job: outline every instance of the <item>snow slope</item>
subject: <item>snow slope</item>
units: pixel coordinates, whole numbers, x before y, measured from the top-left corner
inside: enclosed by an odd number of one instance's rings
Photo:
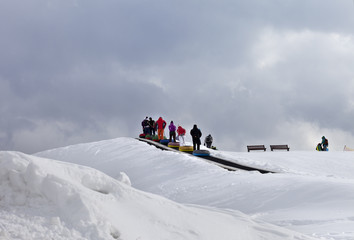
[[[32,156],[17,152],[0,152],[0,240],[17,239],[35,240],[42,239],[90,239],[94,240],[107,239],[135,240],[140,239],[179,239],[183,240],[196,239],[208,240],[221,239],[245,239],[295,239],[304,240],[313,238],[254,219],[238,211],[212,208],[204,206],[194,206],[177,203],[157,195],[140,191],[130,186],[130,180],[126,174],[119,172],[119,155],[128,156],[127,152],[121,153],[109,147],[109,140],[106,147],[104,143],[95,143],[70,147],[66,149],[77,150],[74,160],[83,161],[89,153],[80,152],[84,149],[96,151],[96,156],[106,151],[118,156],[110,165],[110,169],[115,169],[115,179],[93,168],[80,165]],[[145,149],[146,145],[141,145],[129,139],[118,139],[110,142],[115,143],[130,141],[132,145],[132,152],[136,151],[140,148]],[[65,149],[50,152],[53,154],[57,152],[66,155]],[[85,159],[93,164],[95,159]],[[95,150],[98,146],[100,151]]]
[[[180,153],[162,151],[154,147],[131,138],[120,138],[98,142],[75,145],[43,152],[36,155],[92,167],[99,170],[116,179],[120,178],[122,172],[127,173],[134,188],[165,197],[182,204],[195,204],[215,208],[221,211],[240,211],[248,216],[247,221],[263,221],[321,239],[354,239],[354,152],[299,152],[295,151],[261,152],[234,152],[212,151],[213,155],[249,165],[259,167],[278,172],[280,174],[261,174],[257,172],[246,172],[242,171],[230,172],[192,156]],[[277,239],[274,235],[264,239]],[[191,225],[195,225],[204,219],[200,219]],[[290,236],[287,232],[283,236]],[[275,232],[271,229],[269,233]]]

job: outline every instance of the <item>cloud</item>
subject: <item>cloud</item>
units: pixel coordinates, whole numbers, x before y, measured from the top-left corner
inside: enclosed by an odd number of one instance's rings
[[[133,0],[129,1],[69,1],[45,0],[26,2],[7,0],[0,3],[0,27],[2,34],[0,41],[0,109],[1,113],[0,128],[1,149],[25,151],[29,153],[63,145],[122,136],[138,136],[142,119],[149,115],[156,119],[161,115],[168,121],[172,120],[189,130],[196,122],[205,135],[212,133],[217,147],[228,150],[245,150],[246,144],[284,142],[296,148],[312,150],[317,141],[315,136],[330,132],[339,140],[341,136],[349,143],[354,132],[351,122],[353,118],[353,72],[352,68],[354,44],[352,30],[354,19],[352,2],[315,1],[304,3],[293,1],[202,1],[181,1],[177,2]]]

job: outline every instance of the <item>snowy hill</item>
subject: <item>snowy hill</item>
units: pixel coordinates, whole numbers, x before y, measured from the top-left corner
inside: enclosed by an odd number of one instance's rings
[[[261,174],[257,172],[230,172],[192,156],[179,153],[163,151],[131,138],[119,138],[99,142],[80,144],[42,152],[32,156],[16,152],[1,152],[0,159],[0,207],[0,239],[171,239],[243,239],[354,239],[354,174],[353,153],[333,152],[324,153],[312,152],[271,152],[237,153],[216,151],[212,154],[242,163],[280,172],[280,174]]]
[[[1,231],[0,239],[145,239],[237,239],[265,239],[291,239],[296,236],[300,239],[310,239],[302,235],[261,222],[255,221],[248,216],[236,211],[217,210],[199,206],[187,206],[173,202],[162,197],[137,190],[129,186],[129,181],[124,173],[120,175],[121,181],[116,180],[92,168],[35,157],[15,152],[1,152],[1,211],[0,215]]]

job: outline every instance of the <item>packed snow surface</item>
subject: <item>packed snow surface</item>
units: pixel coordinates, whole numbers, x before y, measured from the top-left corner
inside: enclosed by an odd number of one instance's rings
[[[178,239],[184,240],[195,239],[203,240],[228,239],[252,240],[263,239],[273,240],[282,239],[319,239],[354,240],[354,152],[299,152],[295,151],[259,152],[233,152],[211,151],[212,155],[242,164],[277,172],[273,174],[261,174],[255,171],[228,171],[194,156],[177,152],[163,151],[145,143],[132,138],[118,138],[99,142],[81,144],[50,150],[32,155],[15,152],[0,152],[0,240],[15,239],[117,239],[125,240]]]

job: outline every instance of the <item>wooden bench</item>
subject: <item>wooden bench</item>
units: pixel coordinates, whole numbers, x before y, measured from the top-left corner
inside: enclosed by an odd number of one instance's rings
[[[266,151],[266,149],[264,145],[249,145],[248,144],[247,149],[249,153],[251,150],[262,150]]]
[[[270,145],[271,151],[273,151],[275,149],[281,150],[285,150],[289,151],[289,149],[288,145]]]

